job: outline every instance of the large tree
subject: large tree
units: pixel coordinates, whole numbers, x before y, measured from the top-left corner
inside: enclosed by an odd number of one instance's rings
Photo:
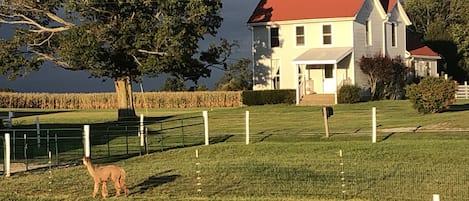
[[[250,66],[251,61],[246,58],[242,58],[234,64],[229,65],[226,70],[224,74],[216,84],[216,90],[229,91],[233,91],[248,90],[252,89],[252,78],[253,74],[252,70]]]
[[[196,82],[201,77],[209,77],[212,66],[222,63],[224,54],[219,52],[224,49],[213,45],[205,52],[200,52],[198,44],[207,35],[215,35],[222,22],[222,18],[219,14],[222,5],[220,0],[91,0],[82,1],[62,0],[43,0],[39,1],[23,0],[6,0],[0,8],[0,23],[9,24],[16,29],[13,37],[0,40],[2,47],[0,51],[0,73],[13,78],[38,69],[46,61],[50,61],[61,67],[72,70],[85,70],[95,77],[114,80],[118,100],[119,118],[135,116],[131,87],[131,83],[137,81],[143,76],[153,77],[163,73],[167,73],[177,77]]]
[[[469,78],[469,33],[467,27],[469,20],[469,1],[465,0],[405,0],[404,4],[406,11],[413,22],[412,28],[417,32],[421,34],[423,39],[431,48],[439,53],[444,57],[445,61],[441,66],[443,71],[454,77],[457,81],[463,81]]]

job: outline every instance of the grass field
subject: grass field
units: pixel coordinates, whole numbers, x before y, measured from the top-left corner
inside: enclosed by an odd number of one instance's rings
[[[203,141],[203,128],[197,125],[183,131],[194,138],[187,138],[188,146],[171,148],[145,155],[118,160],[113,162],[125,168],[128,175],[127,181],[131,194],[128,199],[135,200],[267,200],[271,201],[318,200],[324,201],[345,200],[431,200],[433,194],[440,194],[441,200],[462,201],[469,197],[469,157],[466,153],[469,140],[469,125],[465,122],[469,115],[468,102],[460,102],[446,113],[423,115],[416,113],[407,101],[384,101],[378,102],[334,106],[334,114],[329,120],[332,137],[325,138],[320,107],[299,107],[286,105],[230,108],[211,108],[138,111],[146,116],[179,124],[182,117],[200,116],[203,110],[209,110],[209,130],[212,138],[226,136],[208,146],[190,144],[191,140]],[[84,166],[77,162],[80,156],[76,156],[77,165],[14,174],[10,177],[0,179],[0,200],[91,200],[92,181]],[[116,111],[16,111],[29,115],[14,119],[16,127],[27,128],[34,127],[35,115],[41,116],[41,128],[73,127],[78,128],[89,123],[94,131],[114,125]],[[377,107],[379,131],[378,143],[371,144],[371,107]],[[244,130],[244,116],[247,109],[250,113],[251,145],[245,145]],[[180,129],[158,134],[168,136],[168,145],[173,135],[179,135]],[[103,145],[95,145],[92,156],[98,155]],[[161,124],[154,123],[148,126],[156,130]],[[108,162],[103,159],[95,162],[102,163]],[[122,142],[120,137],[111,140]],[[197,149],[200,158],[194,157]],[[115,193],[110,184],[110,194]],[[417,128],[417,132],[409,131]]]

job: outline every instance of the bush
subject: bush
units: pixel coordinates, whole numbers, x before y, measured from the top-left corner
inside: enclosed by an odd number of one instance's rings
[[[441,78],[428,77],[421,80],[420,83],[416,84],[409,85],[407,88],[406,96],[410,99],[413,104],[413,107],[421,113],[436,113],[441,112],[449,108],[450,105],[454,103],[455,100],[456,86],[453,81],[449,81]]]
[[[353,85],[343,85],[339,90],[338,95],[337,93],[338,103],[342,103],[349,104],[356,103],[360,101],[360,91],[361,91],[360,87]]]
[[[248,106],[255,105],[276,104],[295,104],[296,100],[296,91],[294,90],[262,90],[260,91],[243,91],[242,96],[243,104]]]

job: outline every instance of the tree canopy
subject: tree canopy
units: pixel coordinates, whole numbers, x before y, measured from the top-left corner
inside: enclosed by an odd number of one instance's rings
[[[469,78],[469,32],[466,25],[469,24],[469,1],[465,0],[405,0],[404,6],[413,24],[413,29],[422,35],[425,42],[434,50],[443,56],[446,62],[442,67],[445,72],[452,76],[456,80],[463,81]]]
[[[212,66],[222,64],[225,58],[230,52],[227,48],[231,47],[227,41],[222,41],[223,45],[219,46],[213,45],[206,51],[200,52],[198,42],[208,35],[215,35],[222,22],[222,17],[218,14],[222,7],[221,0],[89,0],[83,1],[61,0],[34,1],[18,0],[6,0],[0,8],[0,23],[14,25],[15,31],[13,38],[0,40],[0,44],[4,47],[0,53],[0,72],[12,79],[38,69],[46,61],[50,61],[61,67],[72,70],[84,70],[89,72],[92,76],[105,79],[109,78],[114,80],[119,101],[119,108],[129,109],[132,116],[133,108],[130,86],[131,82],[137,81],[143,76],[155,77],[163,73],[170,74],[184,80],[191,80],[195,82],[200,78],[210,76]]]
[[[252,75],[253,73],[249,65],[251,62],[248,58],[243,58],[236,63],[229,66],[228,67],[224,74],[216,84],[216,90],[231,91],[244,90],[248,90],[252,89]]]

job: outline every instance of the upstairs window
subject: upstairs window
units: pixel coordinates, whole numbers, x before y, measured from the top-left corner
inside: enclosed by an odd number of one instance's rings
[[[396,47],[397,43],[397,27],[395,23],[392,23],[391,26],[391,45],[392,47]]]
[[[323,39],[323,43],[324,45],[328,45],[332,44],[332,30],[331,25],[323,25],[322,29]]]
[[[304,27],[302,26],[297,26],[296,29],[296,46],[304,46],[305,44],[305,34]]]
[[[270,28],[270,38],[271,48],[275,47],[279,47],[280,46],[279,33],[279,28],[275,27],[271,27],[273,28]]]
[[[372,44],[371,26],[371,22],[370,21],[366,21],[365,28],[365,38],[366,42],[365,40],[367,46],[371,46]]]

